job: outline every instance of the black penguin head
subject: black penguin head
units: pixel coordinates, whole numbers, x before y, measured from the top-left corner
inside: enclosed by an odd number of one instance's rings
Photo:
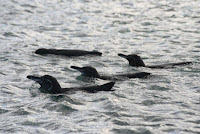
[[[42,54],[47,54],[48,52],[48,50],[44,48],[41,48],[35,51],[36,54],[44,55]]]
[[[40,84],[41,87],[39,89],[41,92],[46,93],[60,93],[61,88],[57,80],[53,77],[49,75],[45,75],[41,77],[38,77],[29,75],[28,77],[27,75],[27,78],[32,80]]]
[[[83,75],[88,77],[99,78],[100,76],[96,69],[94,67],[88,66],[83,67],[71,66],[72,69],[75,69],[81,72],[82,74]]]
[[[137,54],[126,55],[119,53],[118,56],[125,58],[129,61],[129,65],[132,66],[138,67],[143,66],[144,68],[145,65],[140,56],[136,55]]]

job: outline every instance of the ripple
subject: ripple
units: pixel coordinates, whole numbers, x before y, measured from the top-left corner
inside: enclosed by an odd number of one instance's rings
[[[147,106],[151,106],[156,104],[160,104],[161,102],[153,100],[144,100],[146,101],[142,101],[142,105]]]
[[[121,115],[119,113],[115,112],[105,112],[105,114],[111,117],[121,117]]]
[[[148,121],[153,122],[160,122],[164,121],[164,118],[163,117],[155,116],[147,116],[143,118],[145,119],[143,120],[150,122]]]
[[[168,88],[156,85],[152,85],[151,87],[150,85],[150,90],[164,91],[167,91],[171,89],[169,88]]]
[[[117,120],[113,120],[113,123],[120,126],[126,126],[130,125],[128,122],[124,121]]]
[[[21,124],[25,126],[29,126],[33,127],[34,125],[34,127],[43,125],[44,123],[45,125],[45,122],[31,121],[26,121],[22,123]]]
[[[54,104],[48,103],[50,104],[46,104],[46,105],[42,107],[49,110],[50,111],[54,111],[64,114],[62,115],[67,115],[73,112],[77,111],[77,110],[65,104]]]
[[[50,96],[51,100],[57,102],[64,102],[65,101],[71,104],[78,105],[85,105],[83,103],[69,97],[70,96],[62,95],[53,95],[55,96]]]
[[[27,111],[27,110],[23,108],[21,108],[17,109],[14,113],[13,111],[12,115],[19,116],[24,116],[32,114],[31,113]]]
[[[148,130],[144,130],[144,129],[136,131],[135,130],[127,129],[114,129],[111,131],[117,134],[130,134],[128,133],[132,134],[130,133],[137,134],[153,134]]]
[[[3,35],[3,36],[8,37],[19,37],[19,36],[11,32],[5,32]]]
[[[55,122],[56,123],[52,122],[54,123],[49,123],[46,125],[44,125],[44,128],[51,130],[56,130],[60,128],[60,125]]]
[[[28,4],[24,4],[20,6],[25,7],[26,7],[34,9],[38,7],[33,5]]]
[[[0,109],[0,114],[3,114],[9,112],[9,110],[4,109]]]

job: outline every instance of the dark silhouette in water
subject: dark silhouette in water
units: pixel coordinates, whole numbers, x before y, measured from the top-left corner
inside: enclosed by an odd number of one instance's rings
[[[110,82],[102,85],[98,85],[83,87],[77,87],[65,88],[61,88],[61,87],[57,80],[53,77],[49,75],[45,75],[41,77],[38,77],[29,75],[28,77],[27,75],[27,78],[32,80],[35,81],[40,84],[41,88],[40,86],[39,90],[44,93],[57,94],[66,93],[70,91],[85,91],[91,93],[95,93],[99,91],[115,91],[110,89],[114,86],[115,83],[114,82]]]
[[[40,55],[44,55],[51,54],[56,55],[69,56],[67,57],[74,56],[81,56],[88,55],[101,56],[102,54],[101,52],[95,51],[89,51],[79,50],[75,50],[59,49],[49,49],[41,48],[37,50],[36,49],[35,53]]]
[[[157,65],[153,65],[149,66],[145,65],[143,61],[140,56],[139,56],[135,54],[126,55],[121,53],[119,53],[118,56],[122,57],[128,60],[129,61],[129,65],[135,67],[141,67],[156,68],[173,68],[175,66],[187,65],[193,63],[191,62],[186,62],[172,63]]]
[[[149,74],[150,76],[150,73],[144,72],[132,73],[126,74],[122,74],[110,76],[106,76],[100,75],[99,74],[95,68],[90,66],[80,67],[75,66],[71,66],[72,69],[75,69],[79,71],[85,76],[93,78],[97,78],[105,80],[123,80],[129,78],[143,78],[148,76]]]

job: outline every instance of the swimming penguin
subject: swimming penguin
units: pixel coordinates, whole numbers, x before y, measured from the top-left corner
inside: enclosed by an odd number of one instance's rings
[[[150,76],[150,73],[144,72],[132,73],[126,74],[122,74],[111,76],[104,76],[100,75],[94,67],[88,66],[83,67],[71,66],[72,69],[75,69],[81,72],[84,76],[94,78],[98,78],[104,80],[123,80],[129,78],[143,78],[148,76],[149,74]]]
[[[157,65],[153,65],[149,66],[145,65],[143,61],[140,56],[139,56],[135,54],[126,55],[121,53],[119,53],[118,56],[122,57],[128,60],[129,61],[129,65],[132,66],[137,67],[141,67],[156,68],[161,68],[159,69],[164,68],[173,68],[175,66],[187,65],[193,63],[191,62],[186,62],[172,63]]]
[[[74,56],[81,56],[88,55],[101,56],[102,54],[101,52],[95,51],[89,51],[79,50],[75,50],[59,49],[49,49],[41,48],[37,50],[36,49],[35,53],[40,55],[44,55],[51,54],[56,55],[69,56],[67,57]]]
[[[28,77],[27,75],[27,78],[32,80],[40,84],[41,87],[39,89],[41,92],[46,93],[53,94],[57,94],[66,93],[70,91],[85,91],[89,93],[95,93],[99,91],[115,91],[110,89],[114,86],[115,83],[114,82],[110,82],[102,85],[98,85],[83,87],[79,87],[65,88],[61,88],[61,87],[57,80],[53,77],[49,75],[45,75],[41,77],[38,77],[29,75]]]

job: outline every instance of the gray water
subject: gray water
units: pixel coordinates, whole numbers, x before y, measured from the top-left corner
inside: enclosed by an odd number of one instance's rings
[[[200,85],[199,81],[200,75],[200,0],[194,0],[84,0],[0,0],[0,72],[0,133],[39,133],[43,134],[56,133],[67,133],[132,134],[177,134],[200,133]],[[93,94],[82,92],[77,92],[65,95],[51,95],[42,93],[38,91],[39,85],[26,78],[27,75],[36,75],[41,76],[47,74],[51,75],[57,78],[62,87],[84,86],[89,85],[106,83],[107,81],[99,80],[86,82],[80,77],[80,73],[70,68],[71,65],[81,66],[90,65],[96,68],[102,74],[114,74],[143,71],[152,73],[152,76],[146,79],[133,79],[122,81],[118,81],[113,88],[115,92],[100,92]],[[71,58],[52,56],[47,57],[34,54],[34,51],[39,48],[77,49],[90,50],[97,50],[103,53],[103,57],[94,57],[86,56]],[[183,66],[171,69],[156,69],[138,68],[130,67],[127,61],[117,56],[119,52],[128,54],[135,53],[141,56],[147,65],[152,65],[171,62],[192,61],[192,65]]]

